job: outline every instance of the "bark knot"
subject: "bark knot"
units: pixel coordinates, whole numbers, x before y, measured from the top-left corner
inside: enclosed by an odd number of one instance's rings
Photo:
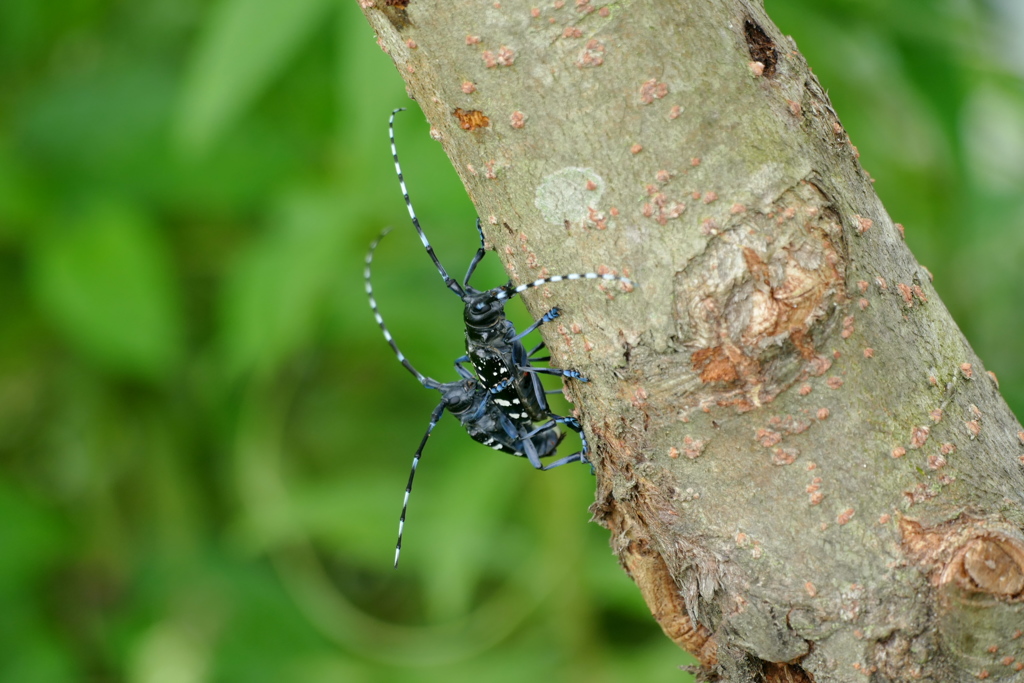
[[[755,405],[770,399],[795,378],[792,360],[812,361],[816,356],[811,328],[831,313],[833,303],[845,302],[845,252],[840,221],[822,194],[811,183],[804,183],[781,196],[768,211],[730,215],[727,228],[710,237],[704,251],[689,261],[675,279],[677,340],[689,349],[692,369],[712,392],[742,392],[745,402]],[[796,372],[816,373],[798,361]]]
[[[955,585],[969,593],[984,593],[1000,598],[1018,600],[1024,599],[1024,538],[1010,530],[994,528],[984,521],[964,516],[946,524],[930,527],[906,518],[902,519],[899,526],[902,536],[902,543],[906,554],[927,572],[934,586]]]

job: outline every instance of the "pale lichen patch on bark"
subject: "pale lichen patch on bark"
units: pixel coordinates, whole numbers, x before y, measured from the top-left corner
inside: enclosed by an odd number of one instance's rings
[[[546,222],[557,225],[572,224],[580,224],[587,220],[590,212],[598,206],[604,193],[606,182],[591,168],[568,167],[547,175],[535,189],[534,202]]]

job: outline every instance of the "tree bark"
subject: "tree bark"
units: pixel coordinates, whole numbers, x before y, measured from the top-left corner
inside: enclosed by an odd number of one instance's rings
[[[420,0],[362,0],[363,10],[462,178],[511,279],[522,283],[546,274],[609,269],[639,282],[632,292],[595,285],[554,285],[524,298],[535,316],[557,303],[565,311],[561,324],[542,327],[556,365],[579,369],[593,381],[570,387],[592,445],[597,487],[594,518],[610,530],[612,546],[667,635],[700,659],[704,679],[733,681],[1012,680],[1024,669],[1024,433],[948,313],[875,194],[829,100],[790,38],[780,34],[759,5],[738,0],[615,3],[427,2]]]

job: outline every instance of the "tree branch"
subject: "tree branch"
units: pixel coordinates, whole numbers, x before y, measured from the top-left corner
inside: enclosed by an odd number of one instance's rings
[[[612,545],[668,636],[700,659],[705,677],[734,681],[962,680],[986,673],[994,681],[1018,676],[1011,650],[1024,622],[1024,476],[1019,459],[1024,434],[880,203],[826,95],[789,38],[781,35],[759,6],[738,0],[528,6],[520,2],[425,3],[381,0],[361,3],[382,47],[390,54],[466,185],[510,277],[521,282],[556,273],[605,268],[632,276],[641,285],[627,295],[610,286],[598,297],[593,286],[554,286],[525,298],[536,316],[558,301],[565,323],[544,333],[558,365],[579,369],[594,381],[572,389],[596,453],[597,495],[595,518],[610,529]]]

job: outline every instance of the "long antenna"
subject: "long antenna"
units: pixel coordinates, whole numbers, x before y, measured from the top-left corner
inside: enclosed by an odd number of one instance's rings
[[[403,504],[399,522],[399,528],[395,553],[394,566],[397,570],[400,554],[408,505],[416,471],[427,441],[430,435],[443,413],[445,405],[443,401],[433,410],[429,425],[414,455],[409,477],[404,495]]]
[[[589,272],[587,273],[572,273],[547,277],[513,287],[509,284],[491,290],[499,300],[504,299],[510,299],[526,290],[544,285],[563,281],[582,280],[600,280],[624,282],[629,287],[634,286],[634,282],[628,278],[611,274],[601,274]]]
[[[383,320],[374,297],[371,281],[371,268],[374,251],[382,239],[390,232],[390,228],[386,228],[371,244],[365,259],[364,277],[365,283],[365,290],[368,296],[370,307],[386,341],[391,347],[401,364],[415,376],[424,386],[433,387],[433,380],[430,380],[412,366],[397,346]]]
[[[371,243],[365,261],[364,275],[366,291],[371,309],[384,337],[404,367],[408,370],[425,386],[429,388],[441,388],[436,381],[426,377],[412,366],[397,346],[383,320],[374,297],[371,281],[371,268],[374,251],[384,237],[390,232],[390,228],[382,231],[380,235]],[[397,570],[399,560],[408,505],[416,471],[428,438],[445,410],[444,400],[433,411],[428,428],[414,455],[411,469],[404,496],[400,518],[394,565]]]
[[[397,113],[406,109],[399,108],[392,111],[389,122],[389,131],[392,151],[396,171],[406,206],[412,222],[427,252],[444,280],[446,286],[461,297],[466,293],[456,280],[450,277],[436,255],[432,247],[423,231],[416,215],[407,190],[400,164],[394,134],[394,120]]]

